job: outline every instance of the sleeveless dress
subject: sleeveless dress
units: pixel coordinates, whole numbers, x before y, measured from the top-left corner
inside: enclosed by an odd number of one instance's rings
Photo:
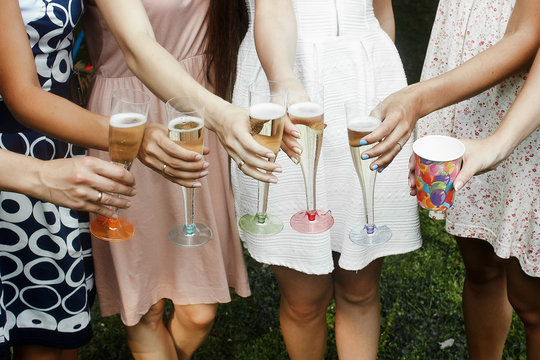
[[[540,163],[540,130],[538,128],[517,147],[512,154],[493,171],[473,177],[462,190],[456,192],[453,206],[447,210],[446,229],[449,233],[460,237],[484,239],[492,245],[496,254],[502,258],[517,257],[525,274],[540,278],[540,177],[538,171]],[[493,2],[466,0],[440,1],[433,28],[421,79],[429,79],[453,69],[482,51],[496,44],[503,36],[516,0],[508,0]],[[496,129],[522,87],[527,74],[521,71],[497,85],[474,97],[435,112],[419,121],[417,127],[419,136],[430,134],[443,134],[461,138],[485,138]]]
[[[93,299],[94,281],[87,213],[75,211],[17,193],[2,191],[0,195],[0,262],[4,303],[6,307],[7,322],[5,328],[10,345],[31,344],[62,348],[76,348],[85,344],[91,339],[90,309]],[[83,2],[63,0],[45,1],[20,0],[19,3],[36,64],[39,80],[43,89],[64,97],[69,95],[68,81],[72,73],[72,57],[73,30],[84,9]],[[26,128],[17,122],[1,101],[0,128],[0,147],[12,151],[44,160],[84,156],[85,149],[58,140]]]
[[[403,149],[390,166],[377,176],[375,194],[375,223],[388,225],[394,234],[387,244],[369,247],[356,245],[348,237],[350,230],[365,219],[361,187],[351,157],[348,143],[344,103],[356,98],[364,107],[370,98],[384,99],[388,95],[406,86],[406,80],[401,61],[393,42],[381,28],[374,15],[371,1],[323,0],[293,0],[298,29],[298,37],[295,70],[300,80],[315,80],[324,83],[325,128],[317,175],[317,208],[330,211],[336,221],[331,229],[319,234],[304,234],[294,231],[289,224],[290,217],[307,206],[301,167],[296,165],[281,151],[275,161],[283,166],[283,174],[278,174],[279,182],[269,186],[268,213],[278,216],[284,223],[284,229],[279,234],[271,236],[257,236],[241,231],[241,237],[253,258],[263,263],[285,266],[309,274],[325,274],[333,271],[332,251],[341,253],[339,267],[348,270],[360,270],[375,259],[383,256],[413,251],[421,246],[416,200],[410,196],[407,178],[409,158],[412,152],[411,141],[403,145]],[[238,105],[248,108],[248,86],[259,76],[264,76],[255,50],[253,28],[254,1],[248,1],[251,20],[249,29],[240,49],[237,78],[232,101]],[[243,174],[233,163],[231,169],[237,216],[256,212],[257,200],[257,181]]]
[[[209,175],[202,180],[202,187],[196,190],[195,221],[208,225],[212,230],[214,238],[206,244],[196,248],[182,248],[168,241],[167,235],[172,225],[184,223],[182,191],[180,186],[169,181],[136,160],[131,170],[135,175],[138,192],[132,200],[132,207],[119,213],[135,225],[135,233],[132,239],[118,243],[111,243],[93,238],[93,247],[96,272],[96,283],[102,316],[120,313],[123,321],[128,326],[135,325],[154,303],[163,298],[169,298],[176,304],[222,303],[231,301],[230,288],[243,298],[250,295],[247,273],[235,223],[234,206],[228,168],[229,164],[228,155],[213,132],[205,131],[205,144],[212,150],[205,158],[210,164]],[[114,89],[127,88],[141,89],[152,95],[152,99],[148,121],[167,124],[165,104],[150,93],[128,68],[121,51],[95,5],[91,1],[85,19],[87,41],[90,55],[96,70],[88,108],[96,113],[109,114],[111,94]],[[189,73],[210,90],[203,64],[203,41],[206,28],[204,21],[209,1],[143,0],[144,4],[153,27],[157,41],[182,63]],[[91,154],[109,160],[108,153],[91,150]]]

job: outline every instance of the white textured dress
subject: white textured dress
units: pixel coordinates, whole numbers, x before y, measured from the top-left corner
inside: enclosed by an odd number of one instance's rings
[[[365,220],[362,193],[349,150],[344,105],[347,101],[356,98],[362,103],[375,96],[380,100],[407,85],[401,61],[393,42],[381,28],[374,15],[371,1],[321,0],[294,0],[298,29],[297,55],[295,69],[300,79],[321,81],[325,87],[325,129],[317,176],[317,208],[331,211],[336,223],[331,229],[319,234],[302,234],[292,229],[289,224],[290,217],[307,206],[301,168],[294,163],[281,151],[276,161],[283,166],[283,174],[278,174],[279,183],[270,185],[268,212],[281,218],[285,226],[280,234],[269,236],[255,236],[240,230],[241,237],[253,258],[262,263],[285,266],[309,274],[325,274],[333,271],[332,251],[341,253],[339,266],[348,270],[360,270],[375,259],[383,256],[413,251],[421,246],[417,205],[415,199],[409,195],[408,178],[408,160],[412,152],[411,140],[403,146],[403,150],[383,172],[377,175],[375,195],[375,223],[388,225],[394,233],[392,239],[386,244],[372,247],[358,246],[348,239],[349,230]],[[250,0],[248,6],[250,13],[250,27],[240,49],[237,78],[232,101],[238,105],[248,108],[248,86],[259,76],[264,76],[254,47],[253,28],[254,3]],[[245,175],[233,164],[231,173],[237,216],[257,212],[257,181]]]
[[[496,254],[502,258],[517,257],[525,274],[540,278],[540,175],[538,171],[540,164],[540,128],[537,129],[519,144],[508,158],[493,171],[473,177],[462,190],[456,193],[453,206],[447,210],[446,229],[449,233],[460,237],[484,239],[492,245]],[[494,2],[467,0],[440,1],[422,73],[422,79],[428,79],[449,71],[495,44],[503,37],[516,0],[501,0]],[[497,85],[476,96],[433,113],[417,122],[418,135],[443,134],[463,138],[485,138],[496,129],[522,87],[526,77],[525,71],[509,77]]]

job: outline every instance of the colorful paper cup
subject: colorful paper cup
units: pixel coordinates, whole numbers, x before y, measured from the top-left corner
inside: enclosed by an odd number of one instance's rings
[[[413,150],[415,154],[415,170],[417,194],[417,200],[420,207],[435,211],[444,211],[452,206],[455,189],[453,188],[454,181],[460,171],[462,162],[462,157],[465,151],[465,146],[457,139],[451,137],[439,135],[429,135],[416,140],[413,144]]]

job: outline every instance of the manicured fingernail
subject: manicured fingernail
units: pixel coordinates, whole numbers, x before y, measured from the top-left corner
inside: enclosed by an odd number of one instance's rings
[[[132,203],[129,201],[126,203],[127,208],[128,207],[130,207]]]
[[[362,154],[361,159],[362,157],[362,161],[363,160],[369,159],[369,155],[365,154]]]
[[[377,169],[378,167],[378,165],[374,165],[371,167],[371,171],[372,169],[373,171]]]
[[[300,133],[298,131],[294,130],[293,132],[292,130],[292,135],[296,138],[300,138]]]
[[[208,175],[209,172],[207,171],[202,171],[200,174],[201,177]]]
[[[274,184],[278,182],[278,179],[272,178],[273,179],[269,179],[270,184],[271,183],[275,183]]]
[[[196,161],[197,159],[197,161],[202,159],[202,155],[201,154],[197,154],[195,158]]]
[[[208,162],[204,162],[203,164],[203,168],[208,168],[209,167],[209,163]]]
[[[454,183],[454,187],[457,192],[463,185],[461,181],[458,181]]]
[[[193,184],[194,185],[192,186],[197,188],[202,186],[203,185],[199,182],[197,182]]]
[[[384,169],[384,167],[382,167],[378,170],[379,172],[380,174]]]
[[[369,144],[368,143],[366,140],[362,139],[359,144],[361,146]]]
[[[297,164],[298,166],[299,162],[296,158],[292,157],[291,159],[296,166]]]
[[[302,150],[300,148],[296,147],[295,148],[294,146],[293,151],[299,155],[303,154],[302,153]]]
[[[275,154],[271,152],[270,152],[266,154],[265,153],[265,157],[270,158],[268,159],[272,159],[275,158]]]
[[[273,170],[275,172],[282,173],[283,169],[280,167],[278,167]]]

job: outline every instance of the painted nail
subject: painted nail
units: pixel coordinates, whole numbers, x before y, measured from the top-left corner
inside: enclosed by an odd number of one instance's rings
[[[378,165],[374,165],[371,167],[371,171],[372,169],[373,171],[377,169],[378,167]]]
[[[202,159],[202,155],[201,154],[197,154],[195,158],[196,162],[197,161]]]
[[[270,152],[266,154],[265,153],[265,157],[268,157],[266,158],[271,159],[275,158],[275,154],[271,152]]]
[[[273,172],[283,173],[281,172],[284,170],[280,167],[278,167],[274,169]]]
[[[292,157],[291,159],[296,166],[297,164],[298,166],[299,162],[296,158]]]
[[[379,172],[380,174],[384,169],[384,167],[382,167],[378,170]]]
[[[275,183],[274,184],[278,182],[278,179],[269,179],[270,184],[271,183]]]
[[[204,176],[208,175],[209,172],[207,171],[203,171],[200,173],[200,177],[204,177]]]
[[[193,184],[193,188],[194,187],[198,188],[202,186],[203,185],[199,182],[197,182]]]
[[[361,159],[362,157],[362,161],[363,160],[369,159],[369,155],[365,154],[362,154]]]
[[[292,135],[296,138],[300,138],[300,134],[299,131],[294,130],[293,132],[292,130]]]
[[[369,144],[368,143],[366,140],[362,139],[359,144],[361,146]]]
[[[205,168],[205,169],[209,167],[209,163],[208,162],[204,162],[203,164],[203,168]]]
[[[295,148],[294,146],[293,151],[299,155],[303,154],[302,153],[302,150],[300,148],[296,147]]]

